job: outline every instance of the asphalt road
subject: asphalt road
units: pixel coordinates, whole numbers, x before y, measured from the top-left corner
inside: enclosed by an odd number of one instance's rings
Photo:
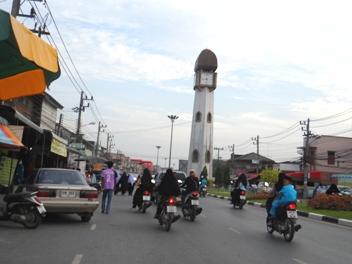
[[[22,226],[7,222],[0,222],[0,262],[9,264],[16,263],[84,264],[127,263],[190,263],[195,264],[202,263],[217,263],[221,264],[234,263],[290,263],[295,264],[352,263],[352,228],[338,226],[307,219],[300,219],[303,229],[299,232],[291,243],[284,242],[282,236],[266,234],[265,211],[260,208],[246,206],[243,210],[233,209],[227,201],[214,198],[207,198],[200,200],[205,212],[193,223],[181,219],[173,225],[170,232],[165,232],[152,217],[154,213],[154,208],[150,208],[145,215],[141,214],[130,208],[131,204],[131,197],[116,196],[113,201],[113,208],[110,215],[102,215],[98,210],[90,223],[81,223],[79,217],[73,216],[60,216],[50,217],[36,230],[26,230]]]

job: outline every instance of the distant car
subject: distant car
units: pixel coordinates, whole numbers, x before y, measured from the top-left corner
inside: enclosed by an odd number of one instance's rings
[[[338,187],[340,191],[341,194],[349,196],[352,196],[352,188],[350,187]]]
[[[181,171],[174,171],[176,179],[177,179],[179,185],[182,185],[184,183],[187,176],[185,172]],[[164,172],[157,175],[156,180],[156,185],[158,185],[161,181],[165,174],[165,172]]]
[[[31,187],[30,188],[34,191],[38,191],[37,195],[43,203],[48,213],[78,214],[81,218],[82,222],[89,222],[94,212],[99,205],[97,189],[88,185],[83,175],[78,170],[50,168],[41,168],[38,172]]]

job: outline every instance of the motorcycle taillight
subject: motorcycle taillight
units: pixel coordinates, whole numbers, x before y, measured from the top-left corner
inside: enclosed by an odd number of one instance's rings
[[[174,197],[170,197],[168,200],[168,204],[171,205],[176,205],[176,199]]]
[[[196,198],[199,197],[199,193],[197,192],[192,192],[192,197]]]
[[[150,196],[150,192],[146,191],[144,191],[143,194],[145,196]]]
[[[245,191],[241,191],[240,194],[241,196],[242,194],[242,196],[246,194]]]
[[[296,210],[297,209],[297,205],[294,203],[290,203],[289,205],[288,203],[287,209],[290,210]]]

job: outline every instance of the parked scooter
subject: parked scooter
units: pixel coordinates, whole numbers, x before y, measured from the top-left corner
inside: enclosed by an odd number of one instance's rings
[[[296,203],[290,203],[286,205],[279,208],[278,211],[277,217],[274,219],[267,218],[267,229],[268,233],[272,234],[275,231],[283,235],[285,240],[290,243],[293,240],[295,233],[301,229],[301,225],[297,224],[296,224],[298,217],[297,211],[297,207]]]
[[[13,193],[4,195],[0,193],[0,220],[10,220],[23,225],[29,229],[33,229],[38,227],[42,219],[45,215],[46,211],[43,204],[36,195],[36,192],[31,193],[27,192],[22,192],[18,193]]]
[[[185,201],[182,207],[182,211],[184,218],[189,218],[191,222],[195,221],[197,215],[198,215],[202,212],[202,208],[199,207],[199,198],[200,194],[197,192],[192,192],[192,193],[188,195],[185,197]]]
[[[163,226],[166,231],[170,231],[172,223],[173,223],[179,219],[180,217],[181,216],[177,215],[177,211],[176,202],[177,204],[176,198],[171,196],[164,202],[162,206],[162,210],[159,216],[158,220],[160,225]]]

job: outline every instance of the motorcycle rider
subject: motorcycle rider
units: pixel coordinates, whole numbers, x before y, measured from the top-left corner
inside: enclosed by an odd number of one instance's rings
[[[203,176],[201,176],[200,183],[200,189],[204,188],[202,187],[207,187],[208,186],[208,182],[207,177]]]
[[[172,169],[168,168],[166,172],[160,183],[155,189],[155,191],[159,194],[159,198],[157,202],[157,210],[155,214],[154,218],[158,219],[162,210],[162,207],[165,202],[170,196],[174,196],[176,197],[180,195],[180,189],[176,178],[173,173]],[[174,221],[178,220],[180,217],[179,215],[175,217]]]
[[[283,182],[285,174],[281,172],[280,172],[278,176],[278,181],[275,183],[274,187],[270,193],[268,198],[266,202],[266,207],[267,213],[269,216],[269,213],[272,207],[272,204],[274,200],[279,194],[283,186]]]
[[[240,191],[246,191],[247,189],[247,176],[243,173],[242,173],[235,182],[233,191],[231,192],[232,200],[233,201],[238,201],[240,198]]]
[[[191,193],[199,190],[199,181],[194,170],[190,170],[190,174],[189,175],[181,186],[181,188],[185,188],[184,192],[183,190],[182,193],[182,203],[184,203],[186,197]]]
[[[146,191],[152,193],[154,187],[151,181],[152,179],[149,169],[145,168],[143,172],[143,174],[141,178],[137,180],[137,184],[136,182],[137,187],[133,199],[133,208],[135,208],[137,206],[141,206],[143,202],[143,193]]]
[[[285,205],[291,202],[296,202],[297,200],[297,192],[294,188],[292,179],[289,176],[285,175],[283,177],[283,186],[280,191],[278,197],[273,201],[272,206],[270,210],[270,217],[272,218],[276,218],[278,209],[280,206]]]

